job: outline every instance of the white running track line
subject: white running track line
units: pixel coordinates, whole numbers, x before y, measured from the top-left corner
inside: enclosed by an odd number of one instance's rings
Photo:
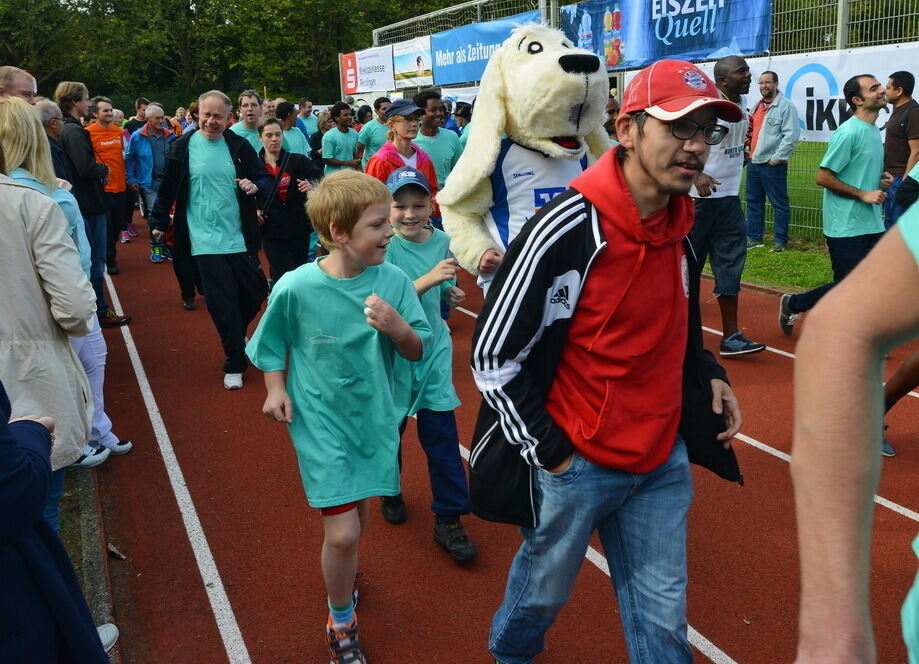
[[[132,336],[129,328],[126,324],[121,329],[128,352],[149,417],[184,524],[230,664],[251,664],[251,659],[244,641],[186,483]],[[110,277],[106,273],[105,277],[114,311],[122,311],[117,293]]]
[[[792,359],[796,358],[795,354],[769,346],[767,346],[766,350]],[[723,336],[723,332],[715,329],[702,326],[703,330],[718,336]],[[907,395],[915,398],[919,398],[919,393],[910,390]],[[472,313],[465,310],[463,311],[467,313]],[[458,306],[457,309],[461,309]]]
[[[687,635],[689,642],[710,660],[716,664],[739,664],[722,651],[689,624]],[[606,558],[590,545],[584,557],[603,572],[609,578],[610,572]],[[470,452],[464,445],[460,444],[459,449],[462,456],[468,463]],[[472,313],[465,310],[464,313]]]

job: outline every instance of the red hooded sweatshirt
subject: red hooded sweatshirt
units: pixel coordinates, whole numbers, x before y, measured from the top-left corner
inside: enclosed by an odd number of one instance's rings
[[[688,334],[688,266],[682,242],[694,223],[692,200],[687,196],[672,197],[666,207],[642,220],[615,155],[618,148],[607,152],[596,164],[570,183],[596,207],[607,246],[592,266],[580,296],[557,373],[546,402],[547,411],[568,436],[578,453],[596,465],[637,473],[649,472],[666,461],[674,444],[681,413],[682,369]]]

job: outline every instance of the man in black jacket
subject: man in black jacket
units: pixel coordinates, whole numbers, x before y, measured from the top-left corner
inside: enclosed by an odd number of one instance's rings
[[[89,105],[89,94],[85,84],[78,82],[64,81],[59,83],[55,91],[55,99],[64,116],[61,141],[73,175],[73,193],[78,203],[86,224],[86,229],[91,249],[91,265],[90,280],[97,297],[97,313],[102,327],[120,326],[130,322],[130,316],[120,315],[110,308],[104,297],[103,280],[106,264],[108,221],[108,208],[103,189],[108,175],[108,168],[103,164],[97,162],[89,133],[83,128],[82,120],[86,115]]]
[[[498,271],[476,325],[472,362],[476,382],[484,397],[470,458],[473,511],[485,518],[522,524],[524,540],[511,566],[504,600],[492,621],[488,648],[501,664],[528,664],[544,649],[546,632],[569,597],[594,530],[602,540],[617,596],[631,662],[687,664],[693,660],[686,625],[686,518],[693,492],[689,464],[692,459],[737,482],[742,480],[729,442],[741,425],[740,409],[723,371],[702,345],[698,297],[700,268],[686,237],[693,223],[692,200],[686,195],[710,152],[728,133],[716,120],[738,121],[741,111],[735,104],[722,100],[714,83],[690,62],[663,60],[639,73],[626,91],[616,125],[620,144],[577,178],[523,227]]]
[[[166,169],[151,217],[151,226],[155,240],[161,240],[170,224],[170,211],[175,203],[173,226],[173,252],[179,261],[192,255],[200,276],[208,309],[220,336],[226,357],[223,382],[226,389],[240,389],[248,362],[244,352],[246,329],[256,315],[267,295],[267,284],[258,257],[260,242],[255,194],[269,185],[267,172],[250,144],[227,128],[232,103],[224,93],[214,89],[199,96],[199,130],[181,136],[171,144]]]

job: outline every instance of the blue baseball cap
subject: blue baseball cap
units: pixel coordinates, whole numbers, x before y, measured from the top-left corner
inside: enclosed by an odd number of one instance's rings
[[[428,180],[422,172],[410,166],[404,166],[390,173],[386,181],[386,185],[393,195],[403,187],[409,185],[415,185],[421,187],[429,194],[431,194],[431,188]]]
[[[387,120],[397,115],[405,117],[409,117],[420,114],[424,114],[424,110],[418,107],[411,99],[395,99],[383,114]]]

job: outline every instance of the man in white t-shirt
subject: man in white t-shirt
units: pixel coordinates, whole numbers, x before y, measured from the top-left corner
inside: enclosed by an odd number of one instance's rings
[[[695,224],[689,237],[701,265],[709,256],[715,279],[714,293],[717,297],[721,313],[723,337],[720,346],[720,356],[735,357],[761,352],[767,346],[747,339],[740,330],[738,323],[738,303],[741,276],[746,258],[746,224],[739,196],[739,191],[745,159],[745,142],[750,121],[746,112],[744,95],[749,91],[751,80],[750,70],[744,59],[738,56],[728,56],[717,61],[714,68],[714,79],[722,97],[739,105],[744,111],[744,118],[738,123],[719,122],[729,127],[728,136],[711,150],[703,172],[696,177],[691,193],[695,201]]]

